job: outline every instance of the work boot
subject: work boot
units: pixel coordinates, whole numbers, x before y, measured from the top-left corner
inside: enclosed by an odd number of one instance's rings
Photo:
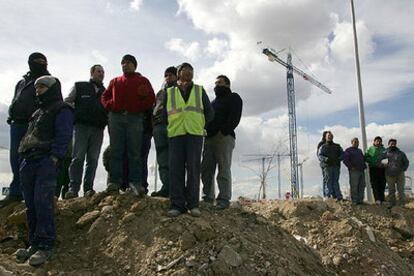
[[[143,185],[141,185],[136,183],[129,183],[129,187],[130,189],[133,193],[135,195],[139,197],[143,197],[146,193],[145,192],[145,188],[141,186]]]
[[[33,246],[31,246],[27,248],[21,248],[17,250],[14,254],[16,256],[16,260],[19,262],[24,262],[32,256],[37,250],[37,248]]]
[[[120,186],[116,183],[111,182],[109,183],[108,184],[106,190],[108,192],[119,192],[119,188]]]
[[[78,197],[78,193],[72,191],[68,191],[67,193],[66,191],[64,198],[67,199],[71,199],[76,198]]]
[[[51,249],[46,250],[42,249],[38,249],[29,259],[29,264],[32,266],[37,266],[41,265],[47,261],[52,255],[52,253],[53,253]]]
[[[229,208],[229,206],[224,204],[219,204],[221,203],[217,204],[214,208],[214,210],[218,211],[222,211]]]
[[[93,190],[89,190],[84,193],[84,197],[90,198],[91,197],[97,193]]]
[[[0,208],[6,207],[7,206],[13,203],[19,202],[23,200],[22,197],[18,197],[9,195],[7,196],[2,200],[0,200]]]
[[[176,209],[171,209],[167,212],[167,216],[170,217],[176,217],[182,214],[182,212]]]
[[[201,216],[201,212],[199,208],[194,208],[190,210],[190,212],[191,216],[195,217],[199,217]]]
[[[159,197],[168,198],[169,196],[167,193],[163,192],[161,190],[156,192],[155,191],[151,193],[151,197]]]

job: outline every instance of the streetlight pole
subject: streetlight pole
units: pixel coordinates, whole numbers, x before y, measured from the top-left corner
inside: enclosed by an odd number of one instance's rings
[[[357,76],[358,94],[358,105],[359,117],[362,139],[362,149],[364,153],[367,148],[367,141],[365,123],[364,106],[363,102],[362,87],[360,69],[360,65],[358,48],[357,33],[356,29],[355,16],[354,2],[355,1],[351,0],[351,9],[353,28],[354,43],[355,55],[355,63]],[[369,202],[372,202],[372,192],[368,174],[366,175],[367,198]]]

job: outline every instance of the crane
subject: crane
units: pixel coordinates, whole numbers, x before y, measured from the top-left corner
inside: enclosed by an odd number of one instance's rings
[[[297,138],[296,114],[295,105],[295,96],[294,81],[293,72],[300,76],[305,80],[308,81],[326,93],[331,94],[332,92],[329,88],[309,75],[303,71],[292,65],[292,57],[289,51],[287,58],[287,61],[282,60],[273,49],[264,48],[262,52],[264,54],[268,57],[269,61],[273,62],[275,61],[287,68],[287,89],[288,105],[289,127],[290,153],[291,180],[292,186],[292,198],[299,198],[298,168]]]

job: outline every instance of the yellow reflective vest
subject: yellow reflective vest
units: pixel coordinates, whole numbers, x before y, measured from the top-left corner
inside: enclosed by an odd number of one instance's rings
[[[203,136],[205,124],[204,110],[202,96],[203,87],[199,85],[194,84],[192,88],[187,102],[185,102],[178,87],[171,87],[167,89],[167,102],[168,124],[167,131],[168,129],[168,138],[185,135],[187,134],[199,136]]]

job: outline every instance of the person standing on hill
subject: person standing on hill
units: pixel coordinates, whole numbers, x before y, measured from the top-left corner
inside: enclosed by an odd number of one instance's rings
[[[341,201],[343,198],[340,188],[339,182],[340,170],[341,161],[343,157],[343,151],[342,147],[338,144],[333,142],[333,135],[331,131],[327,131],[325,137],[327,142],[320,147],[318,157],[319,155],[320,164],[324,171],[326,184],[328,191],[327,197],[334,197],[337,201]]]
[[[177,67],[171,66],[165,70],[164,75],[164,84],[162,89],[157,93],[156,98],[156,103],[153,112],[153,133],[156,149],[157,161],[159,169],[159,173],[162,184],[162,188],[158,191],[154,191],[150,196],[159,197],[169,197],[170,184],[169,183],[169,166],[168,162],[169,156],[168,152],[169,150],[168,144],[167,123],[166,119],[163,115],[166,107],[164,105],[166,94],[167,89],[171,87],[176,85],[177,81]]]
[[[108,119],[108,126],[109,130],[111,154],[110,155],[110,181],[107,187],[108,192],[118,192],[121,186],[123,175],[123,159],[125,148],[127,149],[128,163],[128,183],[129,187],[135,195],[142,196],[146,193],[142,181],[142,166],[141,151],[143,132],[143,120],[144,112],[152,108],[155,98],[154,92],[151,84],[149,80],[136,71],[137,67],[137,61],[134,56],[128,54],[122,58],[121,63],[123,75],[112,79],[108,87],[102,95],[101,100],[104,107],[109,112]]]
[[[232,188],[231,167],[233,148],[234,150],[236,136],[234,131],[241,119],[243,102],[239,95],[231,90],[230,85],[230,81],[228,77],[224,75],[219,75],[216,79],[214,91],[217,97],[212,101],[212,106],[214,110],[214,119],[206,125],[207,136],[204,142],[203,158],[201,165],[201,177],[203,184],[203,200],[210,203],[214,202],[215,196],[215,185],[214,180],[216,169],[218,166],[217,182],[219,190],[216,200],[216,210],[223,210],[229,208],[232,194]]]
[[[382,137],[378,136],[374,138],[373,145],[369,147],[365,153],[365,161],[368,163],[370,180],[373,191],[374,198],[377,204],[382,204],[385,200],[385,191],[386,183],[385,172],[385,168],[380,166],[378,159],[381,154],[385,151],[385,149],[382,143]]]
[[[388,140],[388,147],[379,157],[379,161],[381,166],[385,167],[385,174],[389,189],[389,200],[392,208],[396,203],[395,193],[397,188],[399,199],[400,206],[404,204],[406,199],[404,191],[405,185],[405,172],[408,168],[409,164],[409,161],[405,153],[400,150],[397,146],[397,140],[393,138]]]
[[[323,183],[322,187],[323,197],[327,197],[328,191],[326,184],[327,182],[323,167],[321,162],[320,164],[322,171]],[[326,133],[329,131],[323,131],[322,138],[320,142],[319,142],[317,146],[317,150],[316,154],[318,157],[320,147],[324,144],[326,143]]]
[[[57,78],[50,76],[44,76],[37,79],[34,84],[39,105],[39,109],[35,111],[30,120],[28,129],[19,146],[19,153],[24,157],[20,169],[20,175],[26,207],[26,212],[30,247],[26,249],[19,249],[15,254],[18,261],[25,261],[29,258],[29,264],[35,266],[43,264],[52,254],[56,239],[56,232],[54,218],[54,203],[57,173],[60,164],[64,158],[73,133],[73,108],[62,100],[60,83]]]
[[[18,148],[21,141],[27,130],[30,118],[33,113],[38,107],[36,100],[36,94],[34,84],[35,80],[40,77],[46,75],[50,75],[47,69],[47,61],[46,56],[36,51],[29,56],[28,61],[30,71],[17,83],[13,99],[9,107],[7,123],[10,125],[10,143],[9,160],[13,175],[13,177],[9,187],[9,194],[2,200],[0,200],[0,209],[14,202],[19,202],[23,199],[20,180],[19,171],[21,157],[18,152]]]
[[[359,148],[359,141],[356,137],[351,140],[352,146],[346,149],[343,156],[343,162],[348,169],[349,173],[349,179],[351,191],[351,197],[352,203],[357,204],[363,204],[365,185],[365,172],[366,166],[363,153]]]
[[[168,121],[167,127],[169,140],[169,162],[170,198],[171,204],[167,215],[171,217],[175,217],[189,210],[191,215],[198,218],[201,214],[199,209],[200,185],[200,167],[205,123],[211,121],[214,115],[214,111],[211,106],[209,99],[203,87],[193,83],[193,67],[188,63],[183,63],[177,68],[178,80],[177,85],[167,89],[167,94],[164,104],[166,110]]]
[[[89,197],[95,194],[93,186],[104,134],[104,130],[107,124],[107,114],[100,100],[105,88],[103,84],[104,74],[104,68],[100,65],[93,65],[90,69],[90,81],[76,82],[69,95],[64,101],[74,105],[75,111],[75,123],[72,156],[72,160],[69,169],[69,178],[70,176],[69,190],[65,195],[65,199],[78,197],[78,195],[82,181],[84,162],[86,156],[86,161],[85,172],[83,182],[83,191],[85,197]]]

